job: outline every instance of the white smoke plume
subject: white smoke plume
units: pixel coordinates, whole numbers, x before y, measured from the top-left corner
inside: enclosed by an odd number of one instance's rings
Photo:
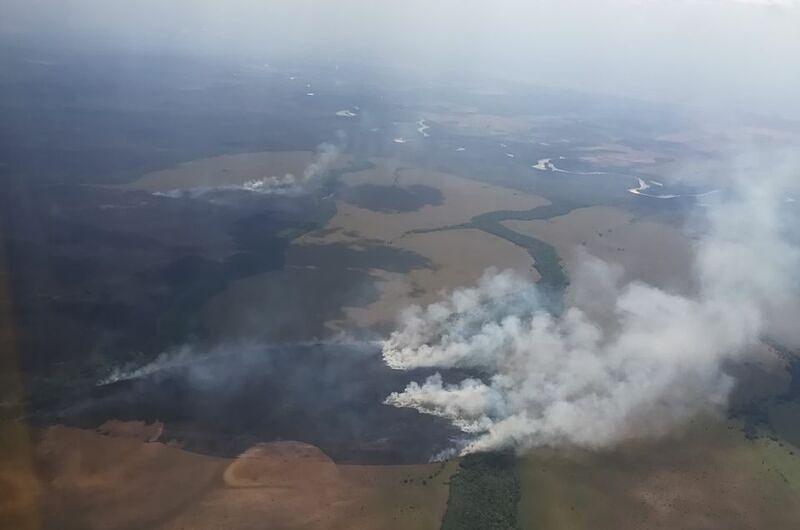
[[[310,193],[318,189],[328,173],[341,154],[341,150],[338,146],[331,143],[323,143],[317,149],[316,159],[306,167],[300,175],[290,173],[280,176],[267,176],[251,179],[241,184],[234,184],[218,186],[205,186],[186,189],[178,189],[153,193],[156,195],[174,198],[188,197],[193,198],[199,198],[215,193],[229,191],[243,191],[266,195],[294,197]]]
[[[104,377],[97,382],[96,386],[102,386],[118,382],[142,378],[160,371],[172,369],[188,365],[196,360],[193,350],[188,346],[182,346],[159,354],[156,359],[143,365],[141,364],[129,363],[119,367],[115,367]]]
[[[204,347],[190,344],[186,344],[169,349],[161,353],[153,360],[143,364],[132,362],[112,368],[107,374],[96,382],[96,386],[103,386],[119,382],[143,378],[161,372],[201,365],[203,361],[227,358],[231,364],[241,364],[243,359],[252,357],[259,358],[263,353],[271,348],[284,348],[322,346],[330,346],[347,347],[351,352],[370,351],[379,346],[379,342],[352,337],[344,333],[340,333],[324,340],[319,340],[284,342],[264,345],[252,342],[244,342],[236,344],[223,344],[212,347]]]
[[[677,295],[640,282],[621,284],[621,270],[587,254],[573,275],[571,289],[573,303],[557,316],[543,309],[535,284],[510,272],[487,271],[476,287],[457,290],[440,302],[427,307],[411,306],[400,316],[398,327],[382,345],[385,362],[396,370],[429,367],[473,369],[482,376],[447,385],[439,374],[387,396],[385,403],[443,417],[473,436],[461,453],[512,447],[520,448],[569,445],[591,448],[607,447],[626,439],[661,435],[701,411],[721,411],[735,382],[722,368],[726,362],[739,360],[750,354],[761,337],[767,334],[797,344],[797,319],[800,315],[797,274],[800,269],[800,251],[786,239],[786,204],[776,187],[762,180],[755,185],[740,186],[733,198],[710,209],[708,235],[697,244],[695,269],[699,288],[693,296]]]
[[[240,189],[257,193],[294,196],[307,193],[311,190],[317,188],[340,154],[339,148],[329,143],[325,143],[319,146],[316,160],[306,167],[302,174],[297,176],[290,173],[280,176],[268,176],[250,180],[242,184]]]

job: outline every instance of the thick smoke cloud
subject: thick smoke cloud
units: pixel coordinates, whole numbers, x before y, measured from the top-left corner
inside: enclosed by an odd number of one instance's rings
[[[724,364],[747,357],[764,334],[797,345],[797,331],[790,321],[799,314],[797,272],[800,268],[800,251],[786,239],[788,206],[773,182],[760,181],[757,186],[741,185],[735,196],[708,211],[709,234],[697,244],[695,269],[699,288],[694,296],[680,296],[640,282],[621,284],[621,270],[587,254],[573,275],[572,304],[557,316],[545,311],[535,285],[511,272],[487,271],[476,287],[457,290],[438,303],[425,307],[410,307],[400,316],[399,326],[383,344],[383,356],[388,366],[404,370],[419,367],[460,367],[474,370],[482,376],[447,385],[438,374],[389,395],[385,403],[443,417],[474,437],[462,449],[463,453],[501,448],[572,445],[590,448],[606,447],[629,438],[661,435],[701,411],[721,411],[735,382],[724,370]]]

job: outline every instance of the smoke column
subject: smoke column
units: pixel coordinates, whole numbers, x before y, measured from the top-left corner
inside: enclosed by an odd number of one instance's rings
[[[735,381],[723,370],[724,363],[746,358],[764,334],[797,345],[796,319],[800,313],[796,275],[800,265],[799,249],[787,240],[789,209],[779,192],[782,181],[751,177],[757,186],[740,181],[727,199],[708,210],[708,234],[696,244],[694,269],[699,289],[691,296],[679,295],[639,282],[622,284],[620,269],[586,254],[572,276],[570,306],[556,316],[544,310],[535,284],[510,272],[487,271],[476,287],[457,290],[441,301],[426,307],[411,306],[400,315],[397,328],[382,344],[384,361],[395,370],[428,367],[472,369],[481,376],[446,385],[439,373],[387,396],[385,403],[443,417],[471,435],[461,453],[512,447],[521,448],[570,445],[588,448],[605,448],[626,439],[661,435],[700,412],[723,410]]]

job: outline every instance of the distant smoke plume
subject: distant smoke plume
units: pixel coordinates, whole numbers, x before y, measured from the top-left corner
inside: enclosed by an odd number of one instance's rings
[[[266,195],[285,196],[298,196],[313,192],[318,189],[341,154],[340,147],[330,143],[323,143],[317,149],[316,159],[306,167],[300,175],[290,173],[280,176],[265,176],[252,179],[240,184],[235,184],[219,186],[206,186],[187,189],[177,189],[164,192],[156,192],[155,195],[177,198],[185,197],[198,198],[225,191],[243,191]]]
[[[306,167],[302,174],[298,176],[288,173],[282,176],[268,176],[250,180],[242,184],[240,189],[257,193],[294,196],[303,194],[318,188],[321,182],[340,155],[340,149],[331,143],[324,143],[318,149],[316,160]]]
[[[800,269],[799,249],[787,241],[785,215],[791,212],[774,187],[761,180],[758,187],[741,185],[734,197],[708,210],[709,234],[697,244],[695,271],[700,289],[691,297],[674,294],[640,282],[623,284],[621,269],[587,255],[572,276],[571,306],[556,316],[543,309],[536,285],[510,272],[487,271],[475,288],[457,290],[438,303],[425,307],[411,306],[400,317],[398,327],[382,345],[384,361],[395,369],[431,367],[474,369],[478,376],[449,385],[437,374],[388,396],[385,403],[443,417],[473,436],[461,450],[465,453],[501,448],[570,445],[592,448],[606,447],[629,438],[660,435],[699,412],[721,410],[735,382],[723,369],[724,363],[745,358],[764,334],[797,344],[798,292],[797,274]]]

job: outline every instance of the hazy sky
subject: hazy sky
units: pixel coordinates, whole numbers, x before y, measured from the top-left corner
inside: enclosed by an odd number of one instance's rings
[[[225,54],[254,54],[265,59],[287,54],[335,60],[373,60],[389,66],[414,67],[419,75],[466,72],[533,81],[540,84],[704,105],[734,106],[800,118],[800,0],[437,0],[378,1],[374,0],[0,0],[0,31],[6,37],[95,47],[99,49],[159,50]]]

